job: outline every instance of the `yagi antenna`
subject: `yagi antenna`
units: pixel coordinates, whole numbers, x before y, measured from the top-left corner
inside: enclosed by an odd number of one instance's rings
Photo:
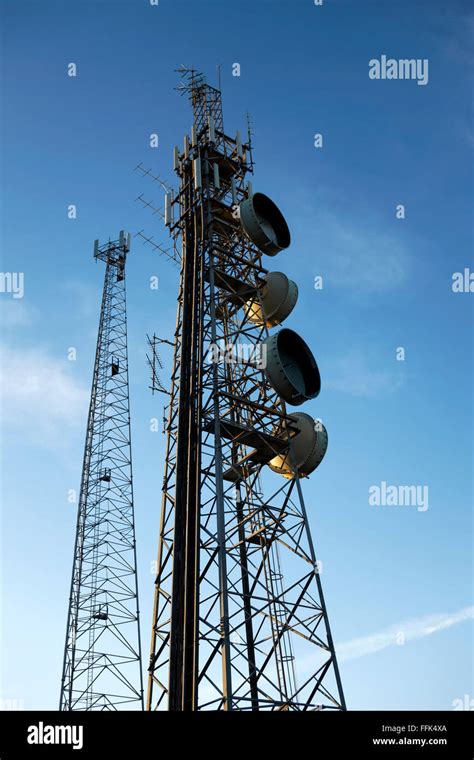
[[[166,341],[159,339],[154,333],[151,338],[147,333],[147,341],[151,351],[151,356],[146,354],[147,363],[151,371],[151,385],[149,386],[153,394],[156,392],[161,392],[170,395],[168,390],[164,386],[159,375],[158,370],[159,369],[163,370],[163,364],[157,348],[158,344]]]
[[[152,206],[154,205],[150,202],[145,200],[145,199],[141,193],[135,200],[135,201],[139,201],[144,207],[149,208],[152,212],[154,214],[159,214],[164,221],[164,212],[158,207]]]
[[[153,236],[149,236],[145,235],[143,230],[138,231],[140,232],[135,233],[135,237],[140,237],[143,241],[145,245],[145,243],[150,245],[161,254],[165,256],[176,265],[179,265],[180,261],[179,257],[175,248],[173,251],[165,248],[154,240]]]
[[[168,192],[172,192],[172,187],[166,182],[158,175],[153,173],[151,170],[144,167],[141,161],[134,169],[135,171],[139,171],[143,174],[141,175],[150,177],[153,181],[157,182]]]

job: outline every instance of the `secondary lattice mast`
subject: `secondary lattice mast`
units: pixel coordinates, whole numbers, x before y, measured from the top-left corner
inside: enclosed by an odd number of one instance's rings
[[[105,262],[106,266],[86,437],[78,513],[60,700],[60,710],[98,710],[143,709],[143,690],[141,660],[130,428],[125,268],[130,245],[130,237],[121,232],[118,240],[101,245],[96,241],[94,251],[95,259]]]

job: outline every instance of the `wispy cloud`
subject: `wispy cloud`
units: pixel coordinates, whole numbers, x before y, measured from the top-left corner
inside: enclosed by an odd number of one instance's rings
[[[377,223],[368,221],[364,215],[364,225],[355,214],[348,219],[344,213],[337,214],[322,207],[317,214],[306,206],[305,216],[300,216],[300,222],[303,230],[314,228],[309,240],[306,233],[302,234],[301,244],[305,247],[317,251],[316,257],[319,274],[323,275],[325,281],[337,288],[350,289],[355,295],[360,293],[371,294],[392,290],[401,286],[407,278],[410,268],[410,257],[404,245],[393,235],[389,233]]]
[[[46,350],[38,349],[19,350],[6,346],[0,346],[1,373],[0,378],[0,394],[3,424],[5,433],[18,432],[37,442],[38,440],[49,445],[56,442],[61,446],[64,439],[64,428],[71,429],[83,424],[87,413],[88,391],[74,376],[73,366],[65,359],[60,360],[50,355]]]
[[[395,220],[395,207],[391,210],[392,218],[378,216],[371,205],[362,199],[355,206],[353,201],[335,194],[321,193],[309,187],[298,194],[291,214],[293,246],[310,257],[313,274],[323,275],[325,287],[329,284],[333,289],[344,289],[356,297],[374,295],[381,292],[385,294],[400,287],[407,281],[412,268],[412,254],[404,239],[405,232],[403,222]],[[304,267],[309,263],[305,260]]]
[[[407,256],[402,246],[392,237],[386,233],[371,229],[369,224],[362,231],[358,225],[345,226],[340,220],[328,215],[323,220],[323,230],[328,246],[329,255],[325,263],[327,270],[328,278],[334,280],[336,284],[355,289],[374,292],[396,288],[405,280],[407,269]]]
[[[22,299],[13,299],[1,299],[0,304],[0,323],[3,328],[28,327],[35,323],[38,317],[38,309],[28,304]]]
[[[394,360],[390,366],[386,363],[383,365],[378,361],[357,349],[351,349],[346,355],[327,361],[324,385],[325,389],[330,389],[360,397],[371,397],[394,392],[403,385],[403,377],[399,364]]]
[[[84,281],[72,280],[68,280],[61,284],[65,292],[69,294],[74,301],[74,308],[72,312],[75,317],[81,319],[94,317],[98,318],[98,311],[100,303],[100,290],[97,284],[93,285]]]
[[[420,639],[474,618],[474,606],[469,606],[452,613],[439,613],[416,618],[393,625],[377,633],[347,641],[336,645],[336,652],[339,661],[346,661],[362,657],[402,643]]]

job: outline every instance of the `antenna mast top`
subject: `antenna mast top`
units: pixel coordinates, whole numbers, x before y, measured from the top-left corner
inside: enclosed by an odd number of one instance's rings
[[[221,91],[207,83],[204,75],[192,68],[188,68],[184,66],[180,66],[177,70],[181,77],[181,80],[176,89],[182,94],[187,94],[190,100],[193,110],[194,122],[198,130],[205,128],[208,123],[209,117],[213,117],[216,130],[223,133],[223,123]]]

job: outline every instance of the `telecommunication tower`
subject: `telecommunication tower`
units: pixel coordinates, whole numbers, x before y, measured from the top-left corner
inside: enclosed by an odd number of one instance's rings
[[[248,177],[253,171],[251,134],[230,136],[224,130],[221,93],[192,69],[182,69],[181,89],[189,96],[193,111],[192,135],[184,137],[183,149],[174,148],[174,168],[180,180],[178,192],[166,192],[164,216],[181,263],[173,363],[166,427],[166,447],[148,685],[147,710],[345,710],[343,692],[300,481],[319,466],[327,447],[327,430],[308,414],[287,409],[318,396],[321,384],[317,364],[308,346],[296,332],[280,325],[294,310],[299,289],[284,273],[267,270],[264,259],[290,246],[290,234],[283,215],[267,195],[254,191]]]
[[[101,245],[95,241],[94,258],[106,263],[104,284],[87,427],[78,513],[59,710],[98,710],[143,709],[143,692],[139,621],[130,428],[125,268],[131,238],[122,231],[118,240]]]

